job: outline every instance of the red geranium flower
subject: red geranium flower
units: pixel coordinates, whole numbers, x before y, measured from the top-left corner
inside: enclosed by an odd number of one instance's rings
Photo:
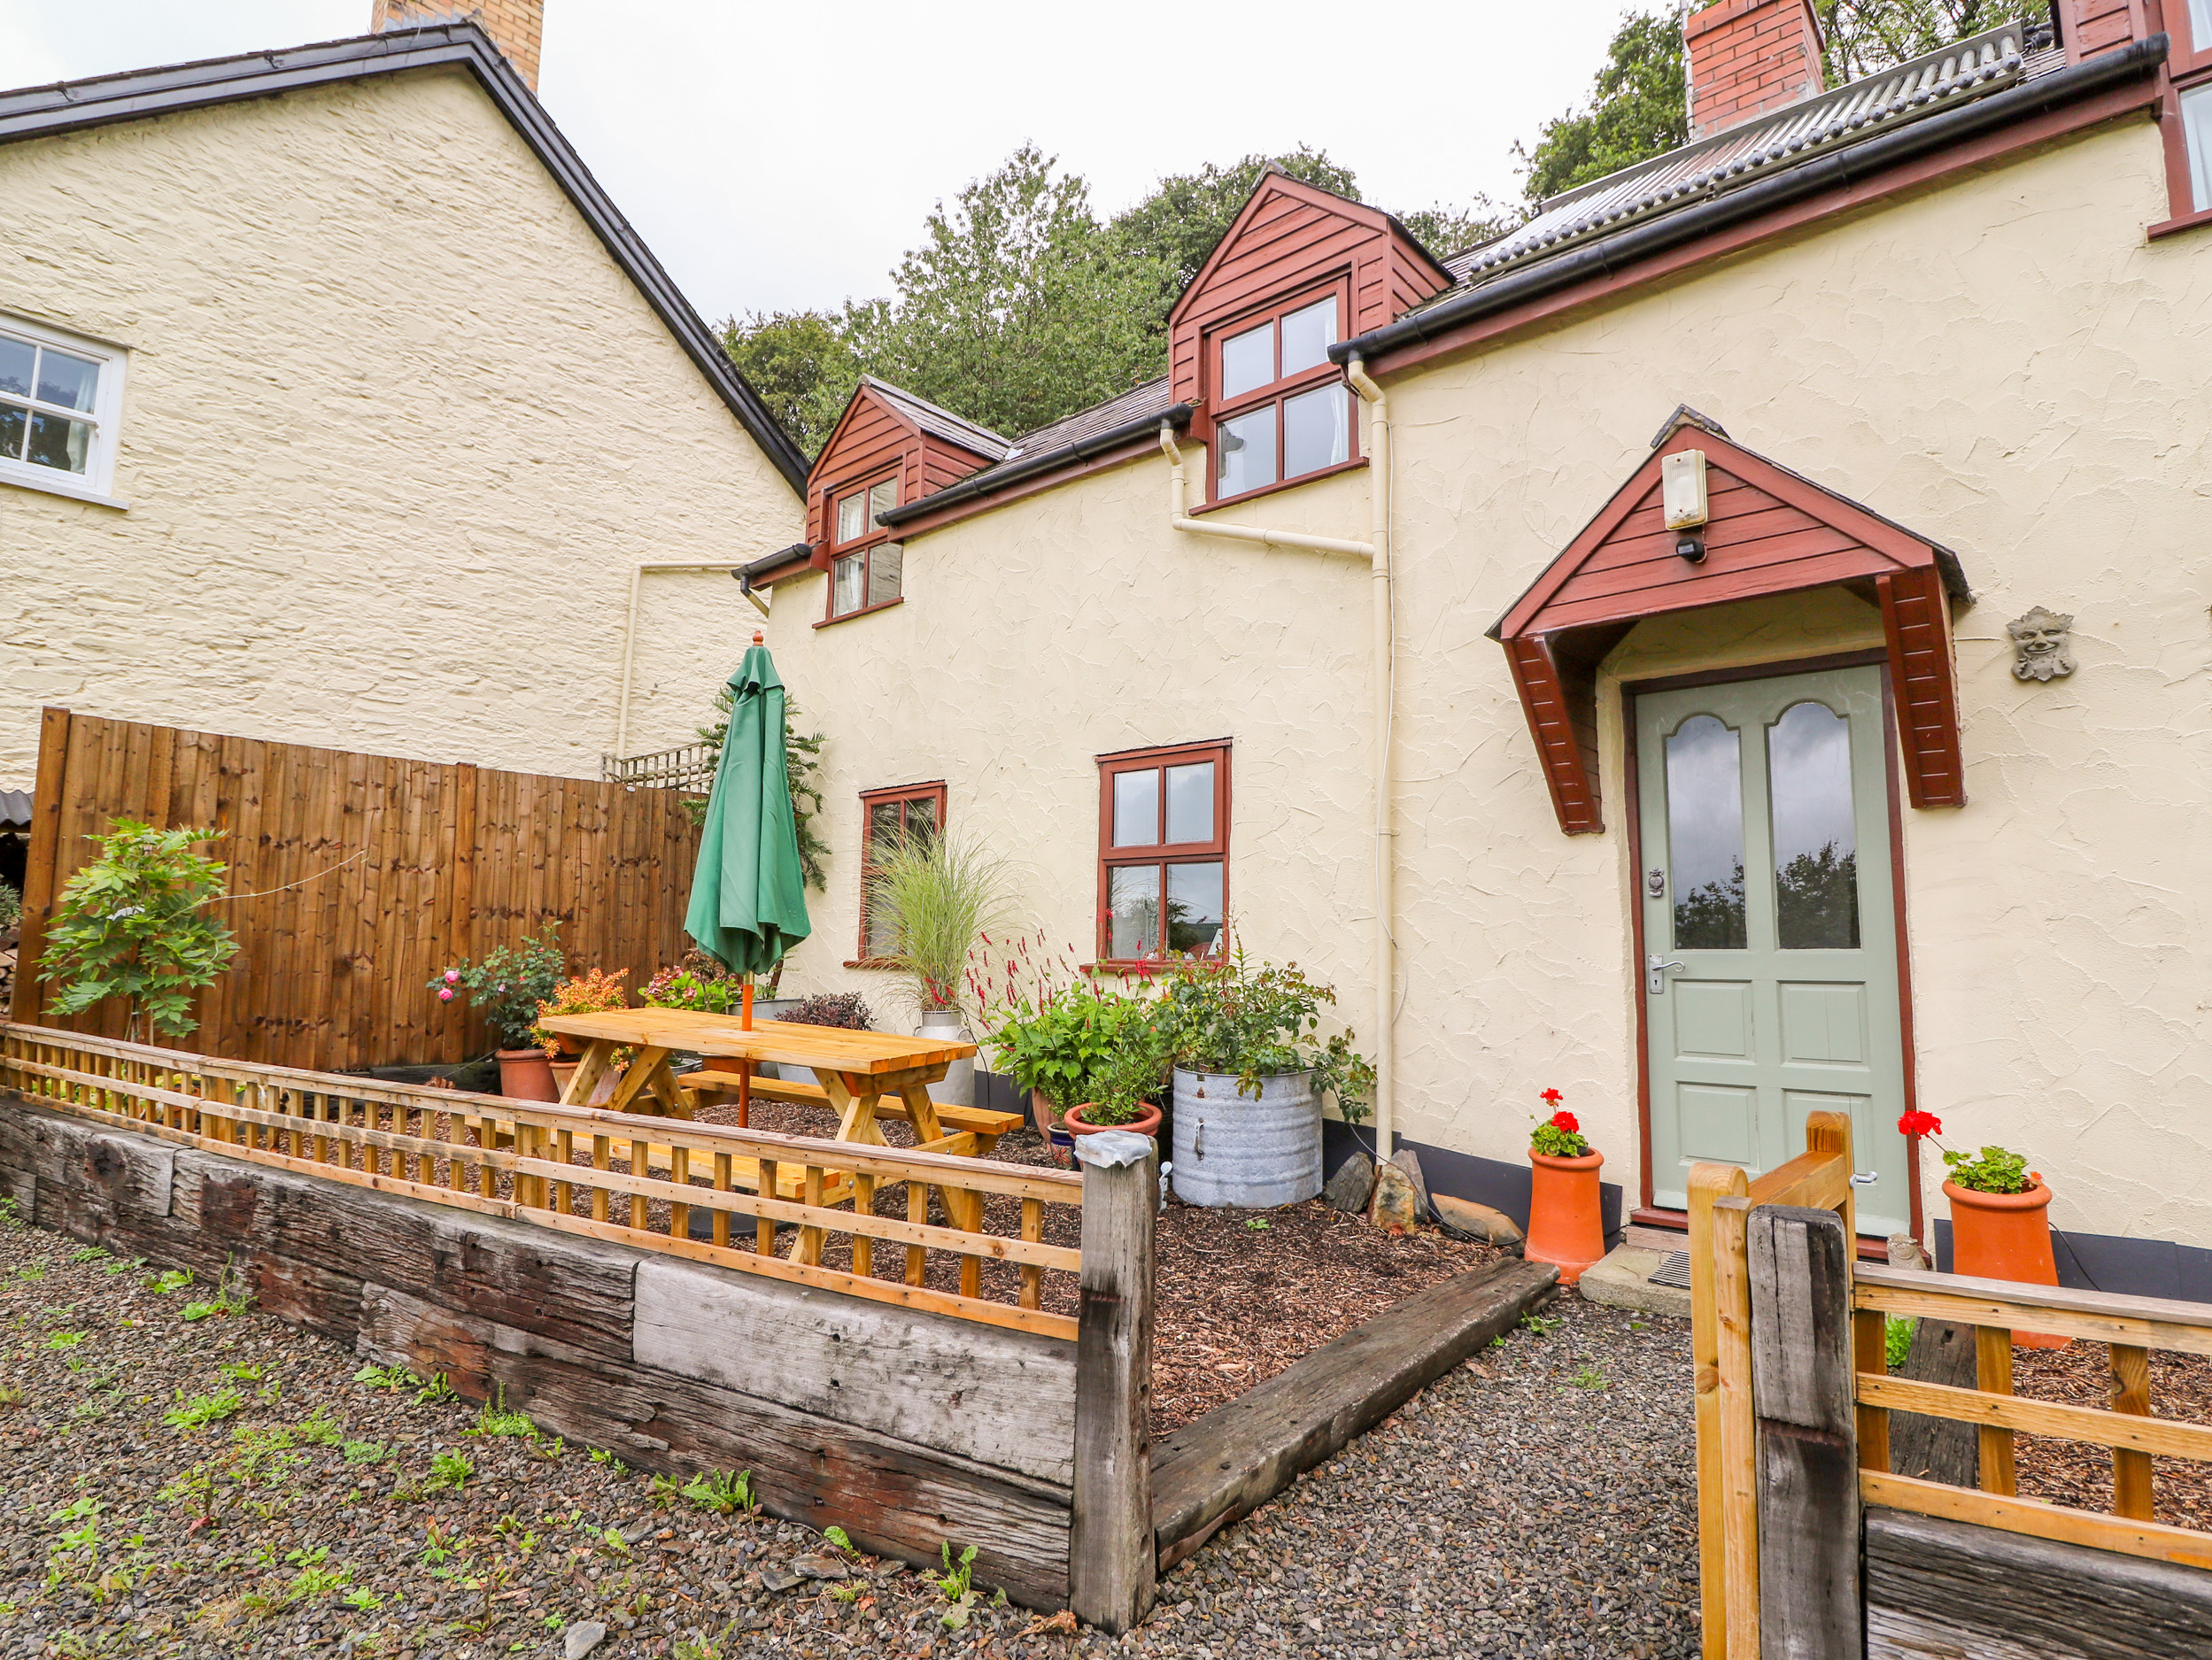
[[[1907,1111],[1897,1121],[1899,1132],[1908,1137],[1937,1135],[1942,1133],[1942,1125],[1938,1118],[1928,1112],[1915,1109]]]
[[[1553,1127],[1571,1134],[1579,1133],[1579,1122],[1571,1112],[1562,1110],[1554,1114],[1549,1123]]]
[[[1555,1089],[1548,1088],[1540,1093],[1540,1099],[1547,1104],[1556,1108],[1563,1099],[1561,1093]]]

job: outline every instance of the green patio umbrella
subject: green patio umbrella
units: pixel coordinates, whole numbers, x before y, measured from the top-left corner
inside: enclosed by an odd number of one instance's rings
[[[785,691],[759,633],[728,684],[734,700],[704,823],[684,928],[701,948],[733,970],[749,976],[768,970],[810,931],[785,762]]]

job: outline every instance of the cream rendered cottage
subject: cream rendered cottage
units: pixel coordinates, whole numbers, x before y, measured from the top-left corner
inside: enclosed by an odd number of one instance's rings
[[[601,759],[686,740],[758,619],[728,571],[798,532],[805,462],[536,101],[538,0],[491,0],[476,23],[414,24],[401,0],[380,0],[369,37],[0,95],[0,789],[31,788],[42,706],[282,740],[576,776],[597,775]]]
[[[1558,198],[1512,236],[1440,261],[1381,212],[1269,176],[1175,311],[1165,376],[1042,432],[1002,437],[879,384],[864,385],[808,481],[807,544],[755,563],[783,673],[826,731],[833,892],[796,964],[802,983],[876,986],[860,901],[869,835],[923,814],[1023,860],[1046,931],[1102,964],[1206,943],[1226,911],[1255,952],[1312,967],[1340,986],[1343,1021],[1388,1064],[1377,1131],[1418,1146],[1437,1186],[1515,1207],[1538,1091],[1558,1087],[1604,1153],[1622,1212],[1659,1226],[1680,1218],[1691,1161],[1772,1166],[1799,1147],[1806,1111],[1847,1109],[1857,1126],[1862,1228],[1945,1236],[1939,1165],[1894,1128],[1908,1104],[1941,1116],[1950,1145],[2018,1147],[2053,1185],[2064,1270],[2110,1287],[2212,1297],[2212,583],[2203,556],[2212,513],[2212,3],[2076,0],[1854,86],[1821,89],[1816,24],[1803,0],[1724,0],[1688,19],[1695,136],[1687,147]]]

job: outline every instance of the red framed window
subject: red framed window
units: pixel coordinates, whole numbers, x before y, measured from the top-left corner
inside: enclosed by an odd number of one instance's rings
[[[896,601],[902,594],[902,546],[875,524],[875,515],[899,504],[898,479],[895,473],[826,490],[824,514],[831,549],[828,622]]]
[[[2171,87],[2161,120],[2169,179],[2170,219],[2152,229],[2153,235],[2212,223],[2212,0],[2168,0],[2165,19],[2170,42],[2168,66]]]
[[[1225,741],[1117,753],[1101,757],[1099,954],[1102,961],[1117,962],[1206,952],[1219,939],[1226,912],[1230,794],[1230,745]]]
[[[1326,289],[1310,290],[1213,331],[1206,343],[1215,407],[1211,500],[1228,501],[1345,464],[1357,455],[1352,395],[1326,351],[1342,337],[1349,305],[1348,285],[1341,282]]]
[[[907,837],[932,838],[944,829],[947,788],[943,780],[862,792],[859,954],[862,963],[885,959],[894,946],[886,929],[871,913],[870,895],[878,869],[875,856],[878,849],[892,845]]]

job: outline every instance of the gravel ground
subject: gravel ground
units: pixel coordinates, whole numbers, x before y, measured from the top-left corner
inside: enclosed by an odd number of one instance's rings
[[[560,1655],[569,1626],[596,1620],[611,1628],[597,1656],[731,1660],[757,1656],[1057,1656],[1129,1653],[1204,1660],[1275,1654],[1359,1660],[1436,1656],[1676,1656],[1696,1648],[1694,1507],[1686,1325],[1564,1301],[1540,1323],[1427,1391],[1397,1418],[1213,1541],[1167,1579],[1158,1614],[1129,1640],[1060,1633],[1025,1611],[977,1598],[964,1628],[946,1628],[947,1597],[926,1575],[862,1560],[842,1582],[771,1590],[820,1539],[764,1517],[707,1510],[616,1463],[391,1379],[362,1381],[358,1356],[252,1312],[184,1316],[208,1286],[161,1289],[155,1265],[91,1257],[58,1234],[16,1226],[0,1231],[0,1656],[372,1655],[441,1660]]]

